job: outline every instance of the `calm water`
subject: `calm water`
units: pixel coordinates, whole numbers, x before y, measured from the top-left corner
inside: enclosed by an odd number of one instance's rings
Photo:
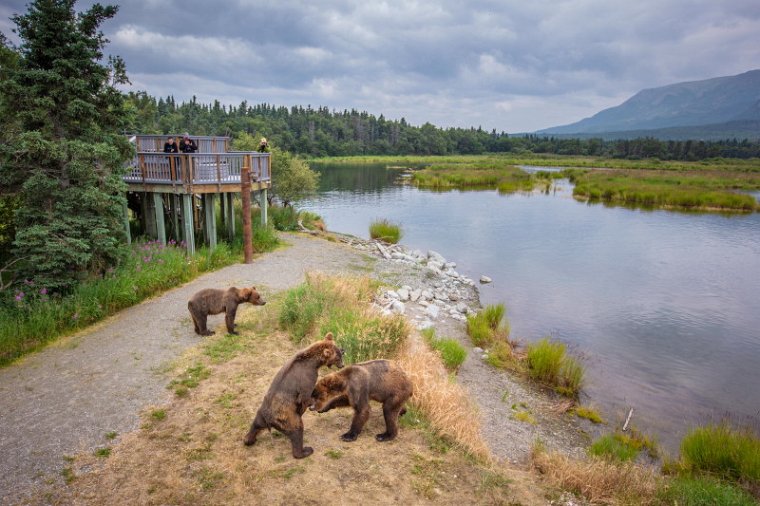
[[[495,282],[480,287],[482,304],[505,302],[513,337],[534,341],[548,334],[563,341],[584,358],[588,371],[587,402],[600,407],[611,421],[623,419],[629,406],[636,410],[633,420],[638,427],[653,433],[672,451],[688,427],[728,417],[741,424],[760,427],[760,214],[733,216],[636,210],[579,203],[572,198],[569,184],[549,194],[500,195],[495,191],[433,192],[402,185],[398,171],[377,167],[315,166],[322,174],[320,195],[302,206],[323,215],[330,229],[367,238],[369,222],[382,217],[401,224],[404,232],[402,243],[411,248],[434,249],[458,264],[457,270],[474,279],[487,274]]]

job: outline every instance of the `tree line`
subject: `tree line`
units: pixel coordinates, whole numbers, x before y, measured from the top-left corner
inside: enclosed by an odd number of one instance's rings
[[[664,160],[696,161],[711,158],[745,158],[760,157],[760,140],[730,139],[718,141],[686,140],[660,140],[650,137],[626,140],[562,138],[532,134],[516,135],[479,128],[440,128],[428,123],[418,126],[411,125],[404,118],[393,120],[354,109],[338,111],[325,107],[297,106],[288,107],[262,103],[253,105],[244,100],[239,105],[223,105],[217,99],[207,105],[194,98],[178,103],[173,96],[156,98],[144,92],[130,92],[127,96],[130,133],[175,133],[185,131],[205,135],[237,135],[242,132],[255,136],[264,135],[282,150],[312,157],[364,155],[464,155],[491,153],[541,153],[563,155],[582,155],[630,159],[657,158]]]

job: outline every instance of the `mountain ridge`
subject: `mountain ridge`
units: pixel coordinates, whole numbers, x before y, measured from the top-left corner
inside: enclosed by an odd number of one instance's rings
[[[748,126],[760,122],[760,68],[732,76],[716,77],[708,79],[670,84],[665,86],[641,90],[620,105],[603,110],[592,116],[571,124],[537,130],[536,134],[586,134],[618,133],[634,131],[650,131],[656,137],[659,130],[698,127],[709,137],[712,129],[720,136],[720,131],[734,129],[723,125],[728,123],[745,122]],[[760,133],[760,129],[755,125],[749,132]]]

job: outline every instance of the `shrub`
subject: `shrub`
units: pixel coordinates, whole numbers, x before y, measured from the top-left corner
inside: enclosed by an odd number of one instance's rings
[[[271,220],[276,230],[283,231],[295,231],[299,229],[298,224],[298,213],[296,209],[290,206],[286,207],[272,206],[268,208],[268,216]]]
[[[489,305],[484,308],[482,312],[482,316],[487,322],[489,327],[494,331],[498,329],[504,317],[505,313],[505,308],[504,304],[498,304],[496,305]]]
[[[512,347],[507,340],[499,339],[494,342],[489,351],[486,361],[489,365],[499,368],[508,368],[520,371],[523,369],[518,359],[514,355]]]
[[[681,443],[681,454],[684,467],[688,469],[712,473],[726,478],[752,481],[756,483],[760,482],[760,440],[755,435],[748,431],[742,431],[734,429],[725,424],[697,428],[691,431],[683,439]]]
[[[372,222],[369,229],[370,237],[373,239],[377,239],[387,243],[395,244],[399,242],[403,235],[400,226],[392,223],[384,219]]]

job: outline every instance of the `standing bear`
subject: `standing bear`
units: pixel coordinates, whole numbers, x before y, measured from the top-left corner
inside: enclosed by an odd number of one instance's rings
[[[354,410],[354,416],[349,431],[340,437],[345,441],[354,441],[362,430],[370,415],[369,401],[373,400],[382,403],[386,429],[384,433],[376,435],[377,441],[386,441],[394,439],[398,432],[398,418],[405,413],[404,404],[411,396],[413,390],[412,383],[402,369],[394,362],[386,360],[374,360],[349,366],[340,371],[329,374],[321,378],[313,391],[310,409],[322,413],[337,407],[351,406]]]
[[[274,428],[288,436],[291,442],[293,457],[298,459],[307,457],[313,453],[312,447],[303,447],[303,428],[302,415],[312,402],[311,395],[317,381],[318,369],[323,366],[343,368],[343,351],[336,346],[332,333],[328,333],[323,340],[319,341],[300,351],[282,367],[274,378],[256,414],[250,429],[244,439],[244,443],[249,446],[255,444],[258,433],[262,430]]]
[[[247,288],[240,288],[232,287],[225,290],[208,288],[195,293],[188,303],[188,308],[194,323],[195,333],[206,337],[215,334],[207,328],[207,316],[226,312],[225,320],[227,331],[231,334],[237,334],[234,322],[238,305],[246,302],[256,305],[265,305],[266,301],[260,296],[255,287]]]

